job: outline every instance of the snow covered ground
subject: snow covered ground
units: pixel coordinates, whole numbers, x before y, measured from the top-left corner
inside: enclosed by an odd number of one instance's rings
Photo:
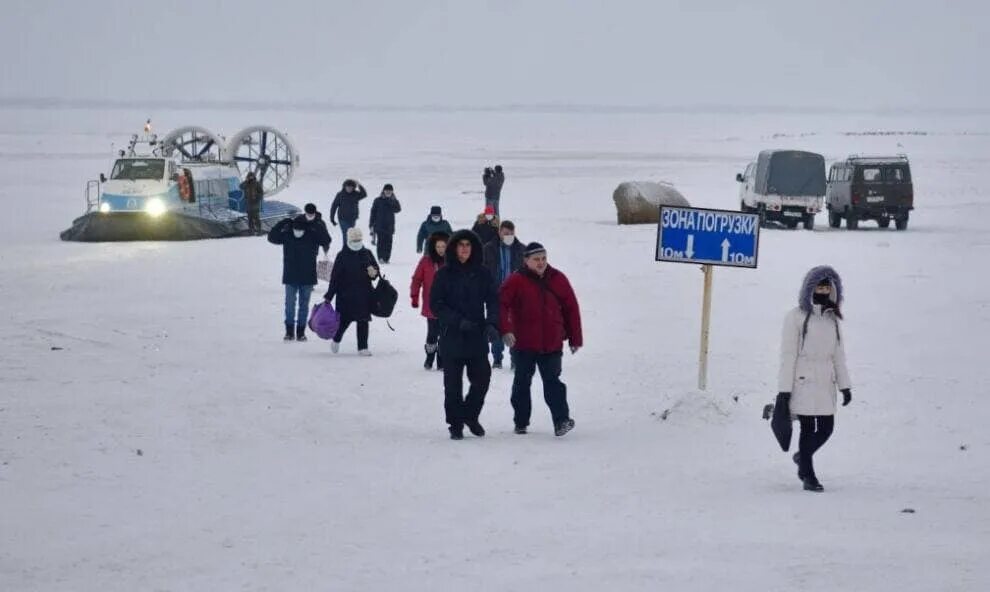
[[[81,244],[59,242],[58,233],[82,212],[85,181],[107,171],[111,142],[124,143],[147,112],[0,110],[0,492],[0,591],[377,590],[985,590],[990,588],[990,399],[990,301],[986,262],[990,256],[990,116],[880,115],[186,112],[153,113],[158,130],[194,123],[228,134],[260,122],[288,130],[303,155],[296,183],[279,198],[326,209],[344,177],[357,177],[373,192],[392,181],[403,206],[390,275],[404,297],[416,258],[413,238],[430,205],[441,204],[456,227],[468,225],[479,209],[482,166],[503,163],[508,177],[501,206],[522,239],[546,243],[552,263],[568,273],[582,303],[587,347],[564,363],[576,431],[557,440],[536,386],[532,433],[512,435],[509,371],[496,372],[482,419],[489,437],[451,443],[444,427],[440,375],[421,370],[424,322],[403,298],[389,331],[381,321],[372,324],[372,359],[357,358],[352,334],[336,357],[316,338],[304,344],[281,342],[280,250],[259,237],[179,243]],[[816,231],[764,231],[758,270],[715,270],[710,392],[695,390],[702,275],[695,266],[653,263],[655,228],[616,226],[610,192],[623,180],[670,180],[695,206],[736,208],[738,187],[733,178],[761,148],[811,148],[832,160],[850,153],[907,152],[912,158],[917,208],[907,232],[830,230],[821,214]],[[789,456],[778,450],[759,411],[774,396],[779,332],[805,269],[822,262],[834,265],[847,281],[847,347],[854,384],[854,404],[840,410],[834,437],[816,458],[826,494],[803,493]],[[922,131],[928,135],[846,135],[875,130]]]

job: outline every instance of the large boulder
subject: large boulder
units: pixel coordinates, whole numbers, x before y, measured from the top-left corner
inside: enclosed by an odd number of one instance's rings
[[[657,224],[659,220],[659,205],[690,207],[688,201],[671,184],[662,182],[622,182],[613,193],[613,199],[616,206],[618,224]]]

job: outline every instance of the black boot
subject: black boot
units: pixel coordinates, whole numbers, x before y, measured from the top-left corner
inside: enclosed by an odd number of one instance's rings
[[[426,359],[423,367],[427,370],[432,370],[435,357],[436,359],[436,345],[427,344],[423,346],[426,353]]]
[[[483,427],[478,420],[473,420],[471,421],[466,421],[465,423],[471,433],[477,437],[484,437],[486,432]]]
[[[307,338],[305,334],[306,325],[296,325],[296,340],[302,342],[307,341]]]
[[[439,372],[443,370],[442,359],[438,348],[436,355],[436,368]]]
[[[450,439],[455,440],[463,440],[463,426],[451,426],[448,428],[450,435]]]
[[[293,341],[295,338],[294,332],[294,328],[293,324],[289,323],[285,323],[286,332],[284,337],[284,341]]]
[[[563,436],[573,429],[575,425],[575,423],[573,419],[568,418],[556,424],[555,429],[555,436],[559,437]]]
[[[824,488],[814,475],[812,475],[803,479],[803,489],[807,491],[819,492],[823,492]]]

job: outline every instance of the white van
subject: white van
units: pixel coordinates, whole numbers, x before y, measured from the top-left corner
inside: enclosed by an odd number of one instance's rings
[[[760,214],[761,222],[776,221],[794,229],[801,222],[806,230],[813,230],[815,215],[822,209],[826,188],[825,161],[821,154],[793,150],[766,150],[759,153],[757,160],[749,164],[744,173],[737,174],[736,179],[740,184],[741,212]]]

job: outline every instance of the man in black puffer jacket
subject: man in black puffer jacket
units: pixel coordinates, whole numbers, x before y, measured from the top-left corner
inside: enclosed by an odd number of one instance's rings
[[[430,308],[440,321],[440,353],[443,360],[446,419],[452,439],[459,440],[463,438],[463,426],[467,426],[474,435],[481,437],[485,432],[479,421],[491,378],[491,368],[488,361],[488,342],[498,336],[498,289],[489,272],[482,264],[482,245],[477,235],[468,230],[460,230],[451,236],[446,254],[446,265],[437,271],[430,295]],[[463,376],[466,369],[470,385],[466,398],[463,392]]]
[[[329,247],[329,237],[323,237],[304,216],[294,218],[287,218],[277,223],[268,234],[268,241],[283,247],[283,267],[282,282],[285,286],[285,341],[306,341],[305,331],[308,315],[310,296],[317,281],[316,260],[321,246]]]

